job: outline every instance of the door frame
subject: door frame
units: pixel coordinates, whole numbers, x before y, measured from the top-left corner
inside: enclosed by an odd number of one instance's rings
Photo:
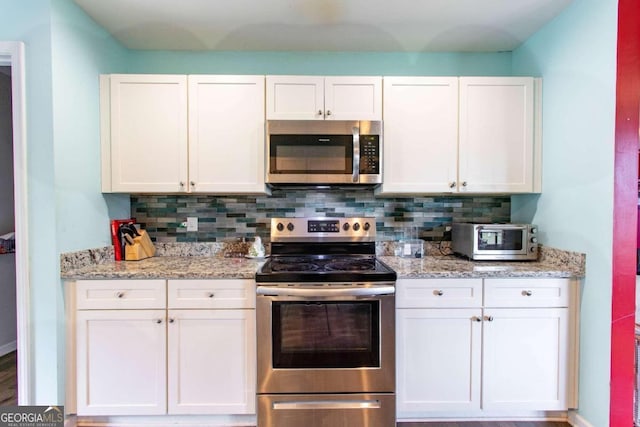
[[[8,42],[0,41],[0,66],[11,66],[12,96],[13,154],[14,174],[14,196],[16,248],[16,294],[17,328],[17,357],[18,405],[30,405],[32,400],[32,374],[31,353],[32,345],[30,321],[30,298],[29,253],[27,173],[27,150],[25,58],[25,48],[23,42]]]

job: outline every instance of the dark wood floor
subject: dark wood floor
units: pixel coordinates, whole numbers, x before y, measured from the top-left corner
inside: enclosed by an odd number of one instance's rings
[[[17,364],[16,351],[0,357],[0,406],[10,406],[17,405]]]
[[[17,364],[16,351],[0,357],[0,406],[4,406],[17,405]],[[513,422],[504,421],[500,422],[432,422],[426,423],[414,422],[398,423],[398,427],[570,427],[569,423],[559,422]]]

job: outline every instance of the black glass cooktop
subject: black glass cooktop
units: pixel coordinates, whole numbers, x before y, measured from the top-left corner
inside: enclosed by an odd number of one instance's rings
[[[396,274],[393,270],[373,256],[363,255],[330,256],[316,255],[307,256],[272,256],[258,271],[256,275],[256,282],[304,282],[327,281],[333,282],[340,281],[353,282],[370,281],[396,281]]]

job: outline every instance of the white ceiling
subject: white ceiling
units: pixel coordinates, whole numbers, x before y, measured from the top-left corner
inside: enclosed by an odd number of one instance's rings
[[[367,51],[420,52],[435,51],[482,52],[511,51],[567,7],[573,0],[74,0],[78,5],[126,46],[132,49],[176,50],[303,51]]]

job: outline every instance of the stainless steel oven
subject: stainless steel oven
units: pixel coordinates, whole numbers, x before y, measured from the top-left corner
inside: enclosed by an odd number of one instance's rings
[[[344,427],[390,427],[395,425],[395,272],[375,258],[375,221],[367,219],[316,219],[274,220],[272,226],[281,237],[272,242],[272,257],[257,273],[257,359],[258,427],[321,426]],[[317,237],[323,234],[331,234],[331,243],[324,244]],[[306,236],[293,237],[297,230]]]

